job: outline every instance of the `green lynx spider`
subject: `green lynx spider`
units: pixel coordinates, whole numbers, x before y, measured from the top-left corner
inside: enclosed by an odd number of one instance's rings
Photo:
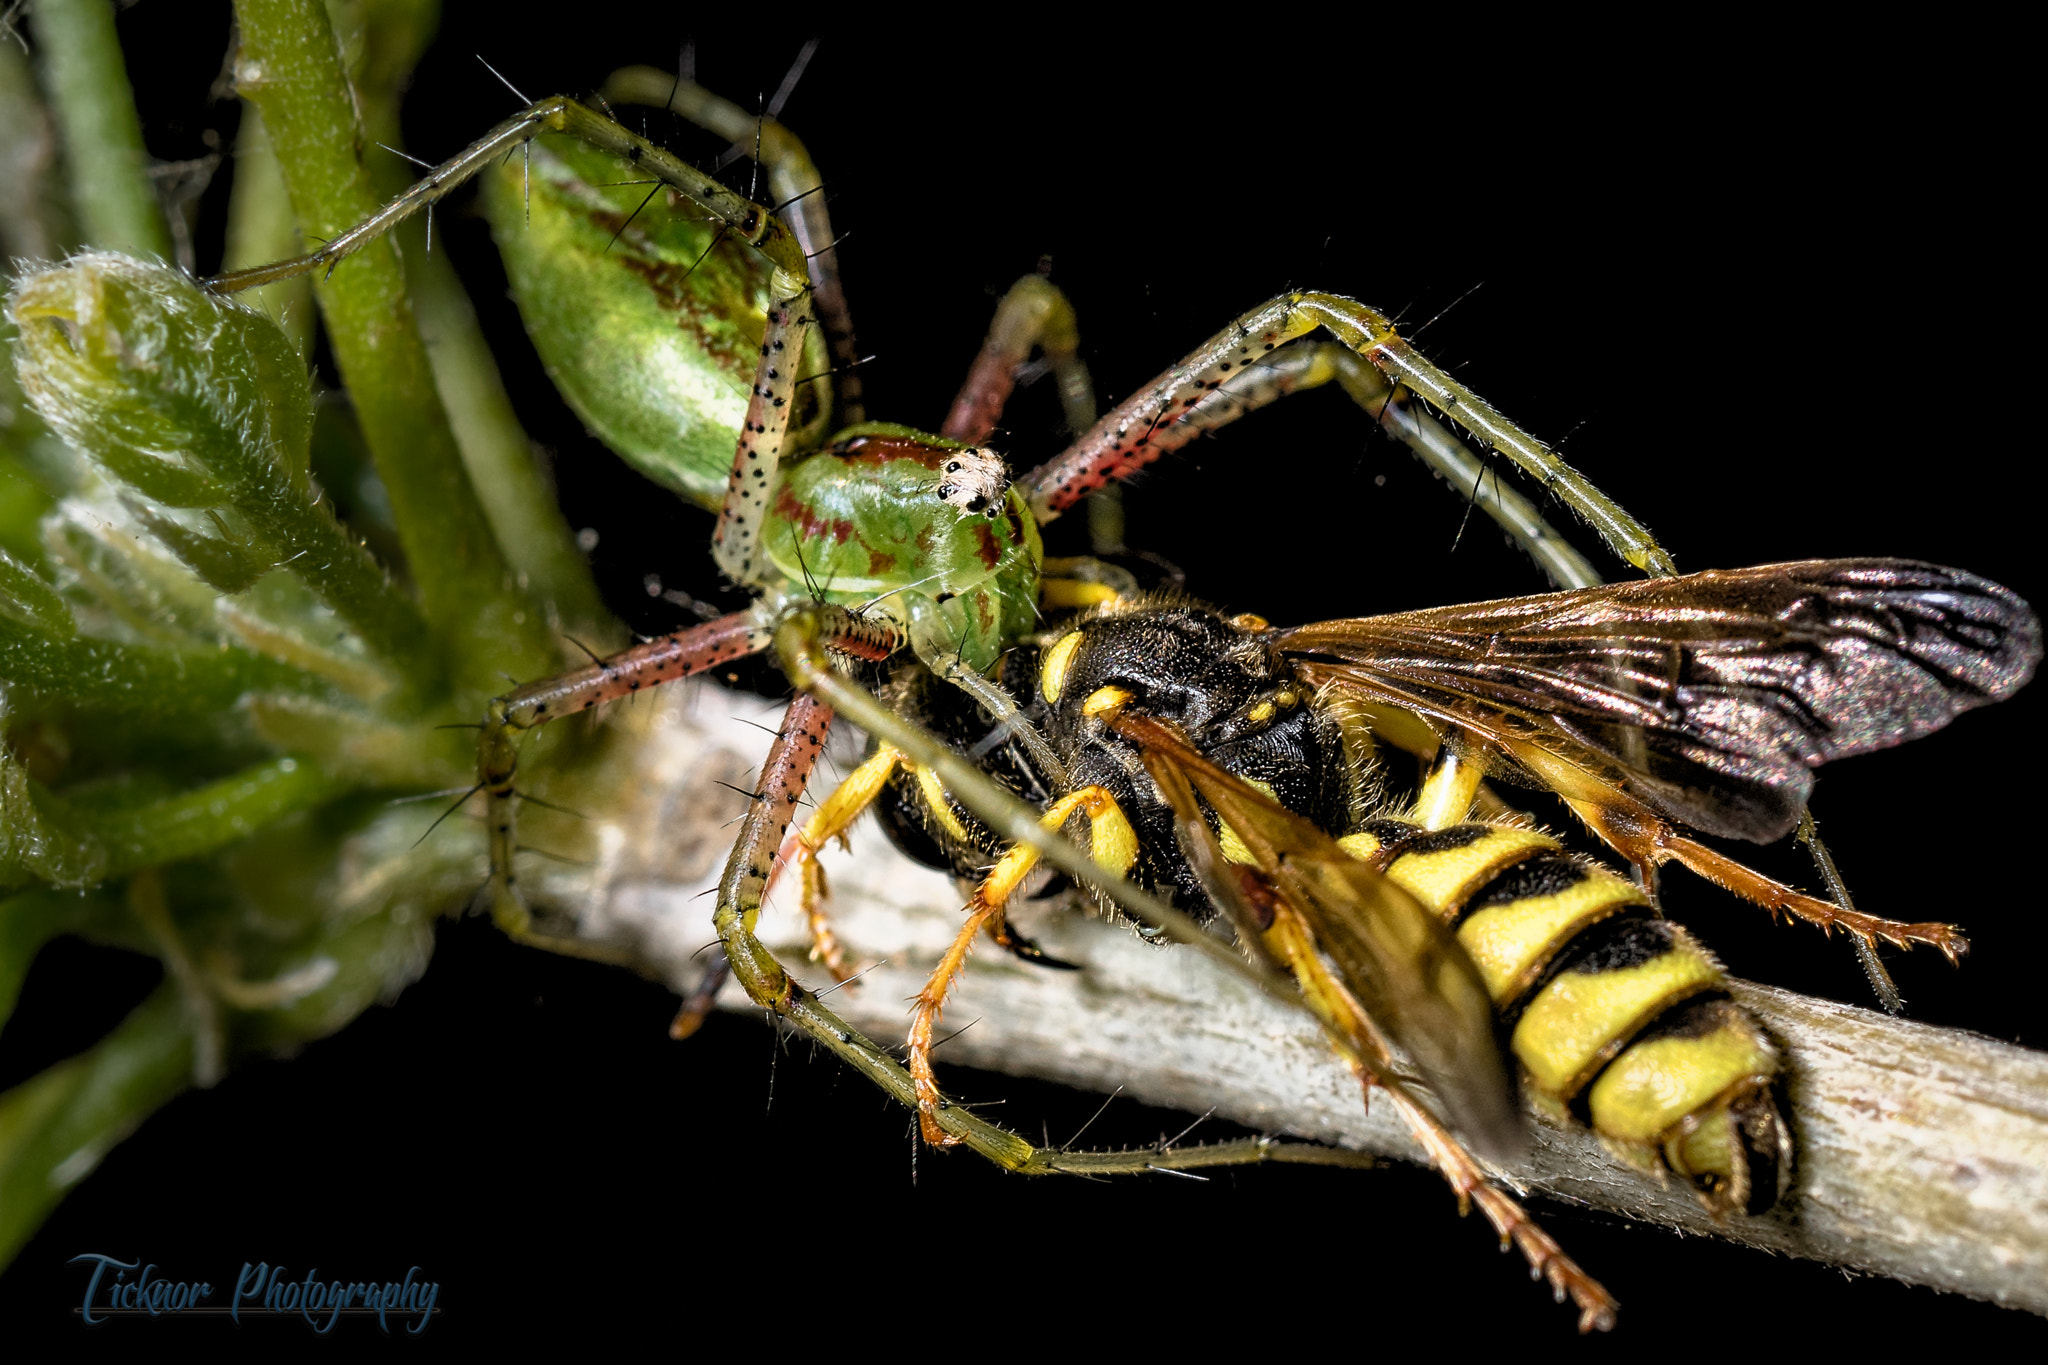
[[[1518,493],[1481,485],[1475,458],[1408,399],[1418,398],[1542,481],[1632,564],[1655,575],[1672,572],[1670,559],[1641,526],[1570,468],[1412,350],[1382,314],[1337,295],[1290,293],[1251,310],[1090,428],[1066,453],[1009,487],[985,446],[1019,363],[1037,346],[1055,366],[1072,412],[1093,406],[1072,351],[1072,311],[1048,284],[1029,277],[1008,295],[964,392],[937,438],[886,424],[852,424],[816,454],[791,442],[812,329],[823,327],[835,357],[852,353],[815,174],[795,139],[682,82],[669,82],[669,106],[718,132],[752,134],[791,219],[750,201],[607,118],[566,97],[543,99],[493,130],[376,214],[304,257],[211,280],[224,293],[326,269],[543,133],[573,136],[682,198],[763,262],[768,305],[745,416],[723,478],[701,464],[672,470],[671,484],[720,510],[712,551],[721,571],[760,594],[753,607],[517,690],[491,703],[480,742],[480,785],[487,795],[493,914],[515,935],[530,933],[514,870],[516,737],[551,720],[772,647],[799,693],[783,722],[721,883],[715,920],[727,960],[752,999],[781,1015],[907,1105],[916,1103],[909,1076],[889,1053],[851,1030],[791,978],[751,931],[774,856],[836,712],[920,762],[1003,836],[1036,846],[1052,864],[1099,887],[1143,920],[1288,992],[1161,903],[1104,873],[1028,808],[845,679],[829,655],[882,659],[908,645],[925,665],[973,694],[1029,744],[1029,726],[981,675],[1007,644],[1033,629],[1041,563],[1035,527],[1163,454],[1280,396],[1335,380],[1385,427],[1477,500],[1560,586],[1585,586],[1598,577]],[[941,1106],[939,1124],[950,1137],[1019,1172],[1103,1172],[1318,1157],[1262,1141],[1126,1155],[1041,1149],[954,1106]],[[1376,1071],[1460,1195],[1476,1198],[1497,1228],[1594,1321],[1607,1312],[1593,1287],[1394,1077]],[[875,545],[926,546],[936,540],[971,552],[881,560]],[[870,559],[863,577],[839,553],[850,544]],[[821,469],[851,477],[804,480]]]

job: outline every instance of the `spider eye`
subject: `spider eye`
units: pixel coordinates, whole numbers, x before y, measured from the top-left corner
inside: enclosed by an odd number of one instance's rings
[[[950,473],[955,473],[959,471],[961,467],[960,462],[956,460],[948,463],[945,467],[945,472]]]

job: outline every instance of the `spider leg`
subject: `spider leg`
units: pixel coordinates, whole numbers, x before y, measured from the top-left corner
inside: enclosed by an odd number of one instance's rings
[[[765,170],[769,195],[776,209],[792,230],[809,264],[813,308],[826,336],[834,368],[834,386],[841,425],[856,425],[865,420],[858,351],[836,254],[835,238],[828,213],[822,177],[801,140],[772,115],[752,113],[693,82],[649,66],[631,66],[615,72],[606,82],[603,95],[611,102],[662,107],[728,141],[757,159]]]
[[[489,906],[499,925],[517,937],[530,934],[530,918],[519,890],[516,867],[518,735],[552,721],[694,675],[763,649],[772,637],[772,616],[760,606],[638,645],[579,669],[526,685],[491,702],[478,741],[479,778],[486,796],[486,827],[490,861]],[[888,626],[862,620],[841,608],[820,609],[828,639],[835,647],[868,651],[893,649],[898,642]]]
[[[1489,467],[1406,390],[1390,382],[1386,375],[1342,344],[1305,337],[1281,347],[1249,366],[1240,366],[1211,398],[1188,412],[1182,421],[1211,431],[1283,397],[1335,382],[1386,434],[1408,446],[1412,453],[1480,510],[1488,514],[1560,589],[1592,586],[1602,582],[1600,574],[1545,518],[1534,502],[1511,484],[1503,484]]]
[[[1093,379],[1079,353],[1078,325],[1071,301],[1047,278],[1051,262],[1042,260],[1039,272],[1019,278],[999,302],[988,333],[940,431],[943,436],[973,444],[984,444],[994,431],[1023,366],[1035,347],[1054,377],[1068,430],[1077,437],[1094,426],[1098,415]],[[1110,483],[1093,491],[1088,506],[1091,547],[1098,556],[1122,551],[1124,531],[1120,484]]]
[[[819,614],[798,612],[777,632],[786,667],[806,690],[795,699],[770,751],[720,885],[715,923],[733,974],[754,1001],[792,1024],[906,1106],[919,1109],[920,1097],[913,1075],[885,1050],[850,1027],[791,976],[753,931],[776,851],[823,745],[836,708],[856,713],[870,731],[897,729],[903,750],[915,757],[937,742],[895,719],[870,725],[871,717],[892,715],[868,694],[837,676],[823,657]],[[947,1137],[1006,1168],[1028,1174],[1115,1174],[1273,1161],[1365,1163],[1362,1158],[1304,1144],[1288,1144],[1260,1138],[1193,1147],[1170,1146],[1126,1152],[1068,1152],[1038,1146],[941,1098],[935,1104],[932,1119]],[[1013,816],[1029,829],[1033,842],[1051,846],[1047,858],[1107,887],[1122,903],[1143,905],[1152,899],[1105,873],[1082,850],[1040,826],[1037,813],[1014,798],[987,802],[996,826],[1010,828]],[[1224,960],[1238,961],[1233,951],[1215,944]],[[941,775],[958,790],[950,764]],[[1171,910],[1155,907],[1168,920],[1181,921]]]
[[[1245,394],[1219,393],[1249,366],[1254,370],[1287,343],[1322,328],[1342,346],[1535,477],[1597,531],[1616,554],[1647,573],[1672,573],[1670,557],[1635,519],[1547,448],[1495,413],[1486,403],[1411,348],[1383,315],[1353,300],[1329,294],[1289,293],[1253,309],[1116,408],[1070,448],[1025,479],[1034,513],[1044,522],[1053,519],[1086,494],[1145,465],[1201,433],[1201,408],[1214,405],[1219,424],[1245,411]]]

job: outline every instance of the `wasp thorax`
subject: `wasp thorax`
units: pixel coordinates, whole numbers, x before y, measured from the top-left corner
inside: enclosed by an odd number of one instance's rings
[[[978,513],[993,507],[1000,502],[1009,485],[1009,474],[1003,459],[988,447],[970,447],[953,452],[941,468],[942,480],[936,491],[941,501],[969,513]]]

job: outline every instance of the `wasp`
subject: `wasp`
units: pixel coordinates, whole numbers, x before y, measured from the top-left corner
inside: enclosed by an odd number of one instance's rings
[[[1647,892],[1659,867],[1675,862],[1774,912],[1895,946],[1929,945],[1956,961],[1968,944],[1949,924],[1887,922],[1793,891],[1697,841],[1694,832],[1761,843],[1790,835],[1804,810],[1814,765],[1932,733],[1964,710],[2008,697],[2031,677],[2042,653],[2039,620],[2009,591],[1967,573],[1904,561],[1864,560],[1763,566],[1286,629],[1173,601],[1114,604],[1006,660],[1005,682],[1039,714],[1064,770],[1045,775],[1016,746],[982,747],[990,772],[1044,806],[1049,827],[1084,818],[1097,862],[1230,927],[1237,941],[1293,978],[1347,1061],[1382,1084],[1396,1049],[1414,1062],[1464,1139],[1498,1156],[1519,1148],[1507,1058],[1538,1111],[1585,1121],[1624,1157],[1689,1182],[1711,1213],[1760,1212],[1776,1202],[1794,1150],[1773,1096],[1780,1063],[1760,1025],[1729,999],[1721,967]],[[917,1000],[908,1046],[929,1142],[948,1140],[931,1117],[944,1102],[929,1061],[938,1015],[978,936],[1037,960],[1038,947],[1009,930],[1006,911],[1037,865],[1036,849],[1004,841],[940,787],[931,770],[885,742],[826,803],[788,851],[803,865],[807,910],[820,889],[815,852],[875,800],[899,846],[977,882],[961,932]],[[1487,790],[1492,779],[1550,791],[1637,874],[1633,880],[1571,853]],[[975,728],[944,690],[906,672],[895,699],[956,740]],[[1407,750],[1430,765],[1412,801],[1388,803],[1381,754]],[[1582,1305],[1582,1326],[1605,1325],[1612,1307],[1569,1266],[1552,1281]],[[1463,1194],[1483,1189],[1421,1120],[1416,1135]],[[1555,1247],[1524,1246],[1548,1270]]]

